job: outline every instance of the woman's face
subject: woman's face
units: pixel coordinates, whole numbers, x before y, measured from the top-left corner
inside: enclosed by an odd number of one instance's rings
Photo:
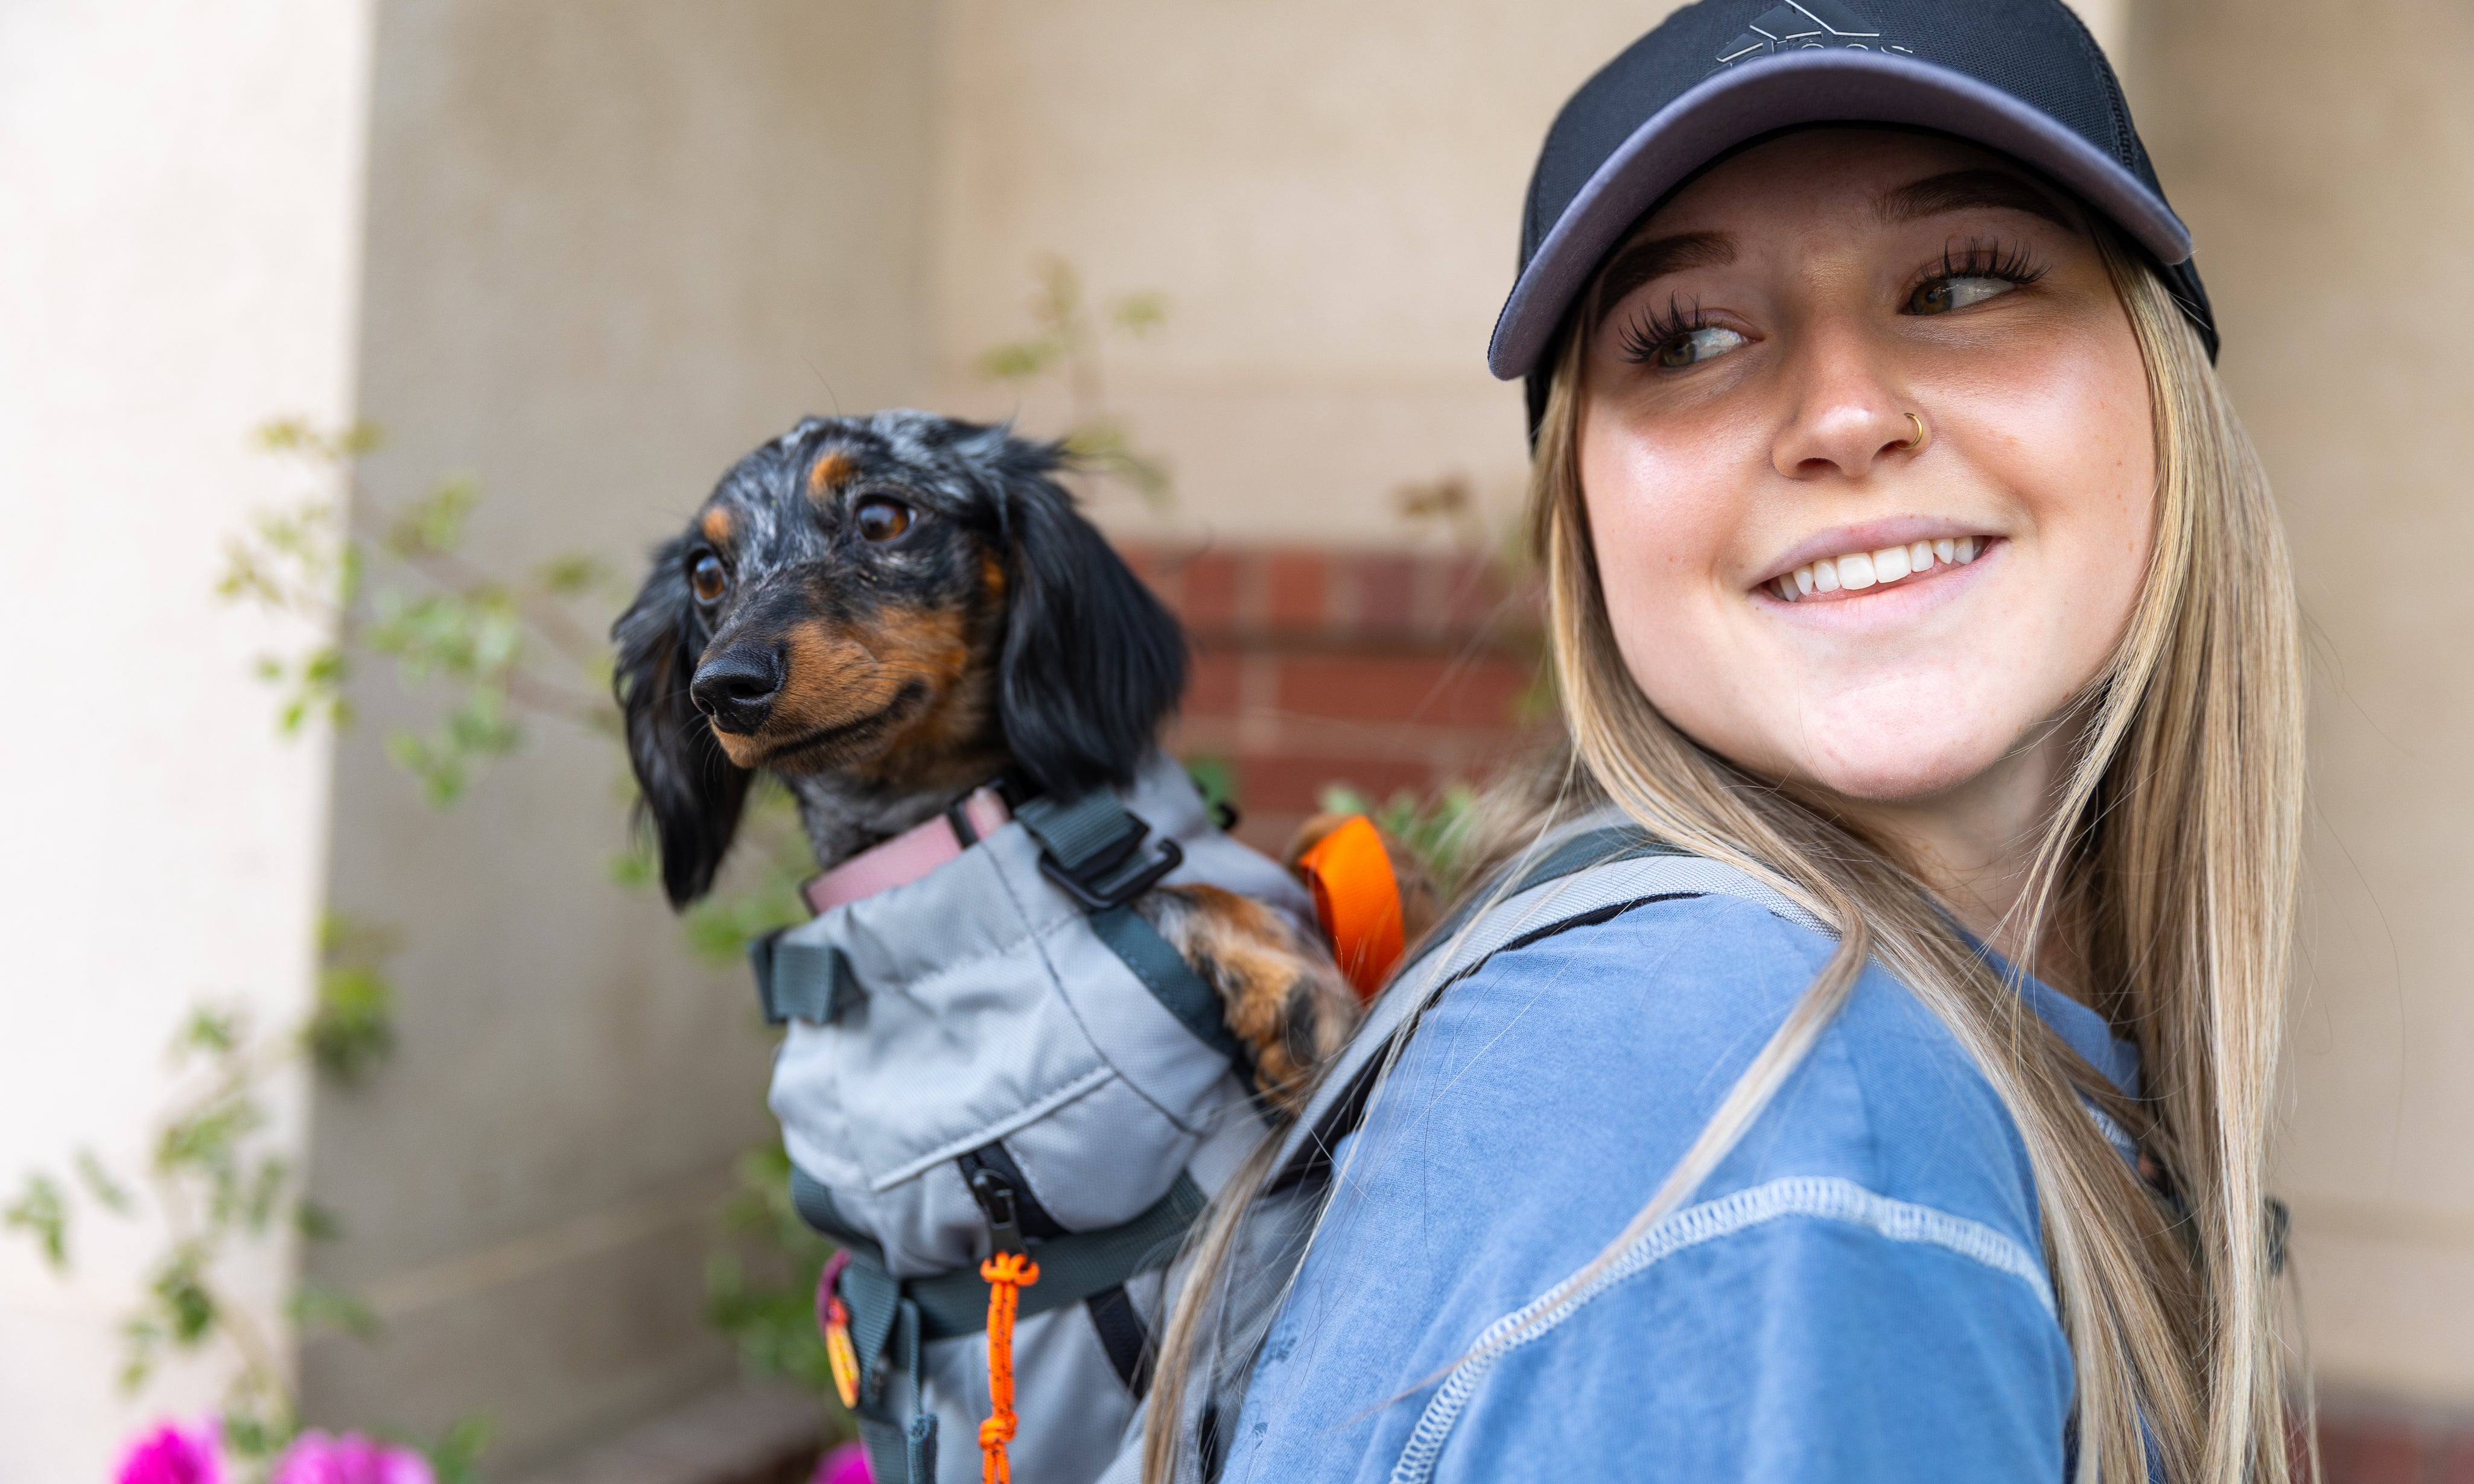
[[[1632,675],[1663,714],[1701,743],[1754,773],[1856,801],[1913,802],[1969,783],[2015,753],[2097,676],[2126,625],[2150,552],[2154,463],[2146,374],[2127,317],[2075,205],[2017,165],[1956,142],[1882,131],[1833,129],[1789,134],[1735,156],[1677,194],[1610,261],[1589,317],[1578,455],[1592,539],[1613,630]]]

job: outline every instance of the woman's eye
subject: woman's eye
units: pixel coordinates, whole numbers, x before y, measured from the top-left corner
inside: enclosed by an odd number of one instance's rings
[[[698,555],[691,566],[690,578],[695,595],[700,602],[711,604],[718,601],[728,587],[728,573],[716,554],[706,552]]]
[[[1668,369],[1683,369],[1715,358],[1746,343],[1746,337],[1736,331],[1723,327],[1710,326],[1687,331],[1672,336],[1658,347],[1654,358],[1659,367]]]
[[[907,505],[889,498],[872,497],[860,501],[855,510],[854,516],[860,534],[870,542],[884,542],[899,537],[909,529],[912,520],[912,513]]]
[[[1932,279],[1919,286],[1910,297],[1906,312],[1918,315],[1933,315],[1965,308],[2013,291],[2020,285],[2008,279],[1983,275],[1954,275]]]

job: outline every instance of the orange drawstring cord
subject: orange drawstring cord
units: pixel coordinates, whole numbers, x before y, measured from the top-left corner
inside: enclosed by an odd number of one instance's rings
[[[1040,1270],[1025,1252],[998,1252],[981,1265],[980,1274],[990,1286],[987,1330],[991,1415],[981,1424],[980,1443],[982,1452],[982,1484],[1012,1484],[1007,1446],[1016,1433],[1012,1340],[1020,1289],[1037,1283]]]

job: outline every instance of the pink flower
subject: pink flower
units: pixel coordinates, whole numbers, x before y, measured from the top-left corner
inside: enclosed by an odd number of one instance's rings
[[[220,1428],[214,1417],[203,1418],[193,1429],[185,1431],[170,1422],[133,1443],[124,1456],[116,1475],[116,1484],[223,1484],[224,1476],[220,1457]]]
[[[873,1484],[873,1476],[863,1448],[859,1443],[847,1443],[829,1451],[820,1460],[809,1484]]]
[[[429,1461],[415,1449],[384,1444],[353,1432],[335,1437],[312,1428],[299,1435],[282,1455],[272,1476],[271,1484],[436,1484]]]

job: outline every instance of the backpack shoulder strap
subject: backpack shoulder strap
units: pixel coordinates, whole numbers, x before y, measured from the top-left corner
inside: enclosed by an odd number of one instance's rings
[[[1686,853],[1610,812],[1592,817],[1549,836],[1503,874],[1504,884],[1478,894],[1428,935],[1380,996],[1313,1099],[1286,1134],[1268,1190],[1287,1189],[1327,1167],[1335,1145],[1358,1124],[1397,1046],[1413,1035],[1426,1009],[1454,984],[1476,972],[1492,957],[1564,931],[1607,920],[1649,901],[1721,894],[1756,902],[1785,921],[1827,934],[1828,926],[1791,900],[1732,867]]]

